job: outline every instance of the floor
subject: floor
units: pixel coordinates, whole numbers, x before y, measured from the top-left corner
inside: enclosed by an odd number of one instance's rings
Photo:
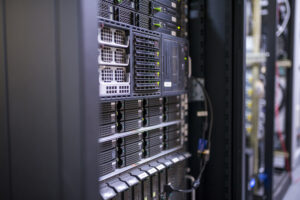
[[[294,170],[293,175],[293,181],[285,196],[283,200],[299,200],[300,198],[300,167],[298,164],[298,167]]]

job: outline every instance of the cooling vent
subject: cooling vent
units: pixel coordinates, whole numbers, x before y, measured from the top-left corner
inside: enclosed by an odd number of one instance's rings
[[[160,59],[159,44],[159,40],[138,35],[134,35],[134,43],[135,47],[134,58],[135,63],[134,70],[134,76],[135,86],[134,88],[136,93],[150,94],[154,94],[159,93],[160,89]]]
[[[100,36],[102,41],[104,41],[108,43],[112,43],[113,41],[113,35],[111,29],[107,27],[105,27],[101,29],[101,33]]]
[[[112,49],[109,47],[103,47],[101,50],[101,61],[107,63],[112,63],[113,61],[113,49]]]
[[[99,74],[100,92],[100,96],[122,96],[130,94],[130,80],[129,75],[126,74],[126,68],[124,67],[103,66],[102,66],[101,66],[99,70]]]
[[[98,15],[105,18],[109,19],[113,19],[113,7],[112,5],[102,1],[99,1],[98,6]]]
[[[98,13],[105,12],[111,12],[112,14],[113,10],[113,6],[112,5],[102,1],[99,1],[98,6]]]
[[[113,20],[113,14],[111,13],[106,12],[102,12],[101,11],[100,16],[107,19]]]
[[[115,49],[115,62],[119,64],[126,64],[127,60],[126,50],[124,49]]]
[[[115,3],[116,4],[123,7],[131,9],[134,7],[134,1],[130,0],[126,0],[120,1],[121,0],[116,0]]]
[[[132,20],[131,17],[122,17],[118,20],[123,23],[130,24],[131,25],[132,24]],[[131,16],[131,15],[130,14],[130,16]]]
[[[125,82],[125,73],[126,73],[124,69],[122,68],[116,68],[114,72],[115,81],[118,82]]]
[[[116,44],[118,44],[125,45],[126,43],[126,38],[125,31],[117,30],[114,32],[114,40]]]
[[[126,48],[129,46],[129,41],[128,34],[123,30],[116,29],[109,27],[103,27],[98,29],[98,42],[101,44],[117,47],[121,47]]]
[[[99,53],[98,62],[100,65],[112,65],[127,66],[129,63],[129,57],[127,54],[126,49],[104,46],[99,49]]]
[[[143,27],[141,28],[149,29],[150,27],[150,19],[147,15],[137,14],[136,17],[136,26]]]
[[[149,14],[150,12],[149,6],[144,5],[146,6],[142,5],[140,5],[139,8],[139,12],[146,14]]]
[[[126,72],[126,66],[128,70],[129,60],[128,52],[129,42],[128,31],[113,28],[106,26],[100,26],[98,32],[99,51],[98,62],[100,66],[99,69],[99,82],[100,86],[99,89],[99,93],[101,97],[121,96],[126,96],[130,95],[130,74]]]
[[[109,67],[105,67],[101,69],[101,80],[104,82],[112,82],[113,80],[113,70]]]

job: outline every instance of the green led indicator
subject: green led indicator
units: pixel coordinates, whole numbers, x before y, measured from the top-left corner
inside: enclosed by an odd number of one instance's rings
[[[184,57],[184,60],[187,61],[187,57]]]
[[[162,8],[160,7],[156,7],[153,9],[159,12],[163,11],[162,10]]]
[[[177,27],[179,31],[181,28],[179,25],[178,27]]]
[[[155,25],[154,23],[154,26],[159,27],[161,27],[161,24],[160,23],[156,23]]]

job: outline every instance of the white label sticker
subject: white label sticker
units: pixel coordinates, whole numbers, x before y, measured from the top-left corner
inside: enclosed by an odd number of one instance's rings
[[[167,161],[163,164],[166,164],[168,166],[172,164],[170,161]]]
[[[143,179],[147,177],[148,176],[147,173],[143,172],[145,173],[143,173],[139,175],[138,175],[140,179]]]
[[[176,156],[176,158],[174,158],[171,160],[175,163],[179,162],[179,160]]]
[[[165,82],[164,83],[164,87],[172,87],[172,82],[167,81]]]
[[[156,173],[156,169],[154,168],[151,169],[147,171],[151,174],[152,174]]]
[[[176,8],[176,3],[172,2],[171,1],[171,6],[174,8]]]
[[[106,198],[110,198],[114,196],[116,194],[111,191],[107,191],[109,192],[106,192],[102,195]]]
[[[174,36],[176,36],[176,32],[175,31],[171,31],[171,35]]]
[[[120,185],[117,187],[119,191],[123,191],[123,190],[127,189],[126,186],[127,185]]]
[[[177,19],[176,18],[172,16],[172,22],[177,22]]]
[[[156,167],[158,168],[156,169],[161,170],[165,168],[164,165],[161,164]]]
[[[185,159],[184,156],[180,155],[179,158],[180,160],[184,160]]]
[[[127,182],[131,185],[137,184],[136,183],[138,182],[134,179],[132,179]]]

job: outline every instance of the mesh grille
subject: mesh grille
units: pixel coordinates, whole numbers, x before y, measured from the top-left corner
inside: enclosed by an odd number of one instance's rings
[[[131,11],[128,11],[130,10],[120,8],[119,10],[119,14],[121,17],[119,18],[124,17],[130,17],[131,13]]]
[[[110,68],[105,68],[101,70],[101,77],[102,81],[106,82],[110,82],[113,81],[113,70]]]
[[[116,30],[114,34],[115,43],[117,44],[121,44],[124,45],[125,43],[125,39],[126,35],[125,37],[125,32],[120,30]]]
[[[122,1],[119,5],[121,5],[123,7],[131,8],[132,2],[131,4],[131,0],[126,0]]]
[[[109,11],[109,8],[108,4],[104,3],[100,3],[100,5],[99,6],[102,11]]]
[[[110,19],[110,13],[105,12],[101,12],[100,15],[100,16],[105,18]]]
[[[144,23],[140,22],[139,24],[139,28],[140,27],[147,29],[149,28],[149,24],[148,23]]]
[[[140,23],[144,23],[148,25],[149,25],[149,17],[144,15],[140,15],[140,18],[139,16]],[[148,27],[147,26],[147,28],[148,28]]]
[[[105,27],[101,29],[101,40],[107,42],[112,42],[112,33],[110,29],[110,28]]]
[[[125,72],[123,68],[117,68],[115,71],[115,81],[120,82],[125,82]]]
[[[106,93],[109,94],[116,94],[117,92],[117,86],[106,86]]]
[[[140,0],[140,3],[145,6],[149,5],[149,0]]]
[[[160,75],[159,71],[160,67],[159,60],[159,43],[157,39],[152,38],[144,37],[140,35],[135,35],[134,39],[135,49],[135,68],[134,72],[135,76],[134,78],[135,82],[135,87],[134,87],[136,92],[141,92],[143,93],[151,91],[160,91]]]
[[[141,13],[148,14],[150,13],[149,8],[150,7],[144,6],[139,6],[139,10]]]
[[[112,50],[108,47],[103,47],[101,50],[101,58],[103,62],[112,62],[113,60],[113,54]]]
[[[126,51],[123,49],[116,49],[115,54],[115,62],[118,63],[122,64],[126,64]]]
[[[127,24],[132,24],[132,20],[131,22],[130,18],[125,17],[121,17],[119,21]]]
[[[119,93],[124,94],[125,93],[129,93],[129,86],[120,86],[119,89]]]

